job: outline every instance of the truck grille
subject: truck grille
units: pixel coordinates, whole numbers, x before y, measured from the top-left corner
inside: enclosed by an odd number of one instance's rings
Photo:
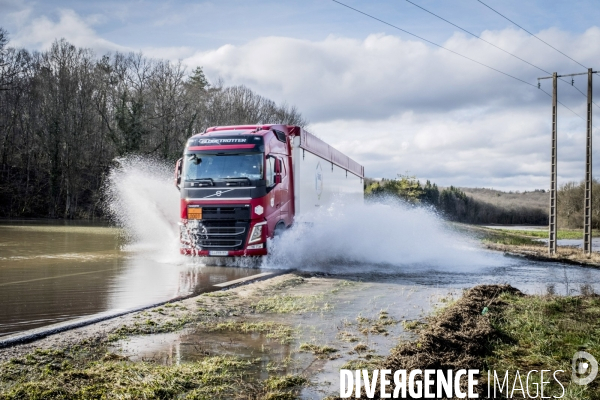
[[[200,241],[202,249],[203,248],[226,248],[230,249],[239,247],[244,242],[241,240],[203,240],[201,241]]]
[[[226,207],[202,207],[203,219],[198,222],[198,226],[189,230],[194,246],[198,248],[216,250],[240,250],[244,248],[250,222],[250,211],[249,207],[231,206]]]

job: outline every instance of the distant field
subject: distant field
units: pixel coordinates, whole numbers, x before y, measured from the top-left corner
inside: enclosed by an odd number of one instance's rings
[[[504,192],[496,190],[483,188],[459,188],[468,195],[476,200],[491,204],[508,209],[519,207],[535,208],[545,210],[547,210],[549,203],[549,192],[534,191],[517,193]]]

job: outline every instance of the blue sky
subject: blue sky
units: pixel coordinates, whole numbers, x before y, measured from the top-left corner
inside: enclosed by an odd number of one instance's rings
[[[100,54],[109,51],[142,51],[151,57],[181,60],[190,67],[203,66],[210,80],[223,79],[225,84],[243,84],[277,101],[296,105],[309,120],[312,131],[365,165],[368,176],[393,177],[397,173],[407,173],[445,185],[473,186],[523,190],[548,187],[550,114],[550,99],[536,89],[434,47],[327,0],[244,1],[226,0],[209,2],[161,1],[50,1],[0,0],[0,25],[11,33],[11,45],[44,50],[60,36],[80,46],[90,47]],[[549,1],[483,0],[501,12],[587,66],[600,68],[600,39],[600,4],[596,1]],[[535,85],[536,78],[545,74],[452,27],[403,0],[347,0],[343,2]],[[414,0],[418,4],[548,71],[579,72],[584,69],[533,38],[474,0],[435,1]],[[563,107],[559,111],[559,182],[582,179],[585,123]],[[585,115],[585,98],[562,82],[559,88],[560,100],[580,115]],[[574,82],[585,93],[585,79]],[[550,90],[549,81],[544,81],[545,89]]]

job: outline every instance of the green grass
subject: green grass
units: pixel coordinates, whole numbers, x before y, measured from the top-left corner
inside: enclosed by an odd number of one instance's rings
[[[504,294],[500,298],[507,303],[502,310],[494,309],[490,310],[492,325],[500,334],[499,338],[490,343],[492,354],[485,360],[490,370],[503,371],[511,371],[510,376],[514,378],[514,371],[547,370],[565,370],[557,375],[566,389],[565,399],[600,399],[600,383],[598,378],[588,386],[579,386],[571,383],[571,359],[576,351],[585,351],[596,356],[600,355],[600,297],[556,297],[528,296],[522,297]],[[552,380],[547,392],[557,396],[561,395],[561,387]],[[536,390],[529,382],[533,394]]]
[[[12,360],[0,368],[0,397],[7,399],[70,399],[117,398],[137,398],[156,399],[171,398],[183,393],[189,398],[203,398],[236,393],[236,377],[243,370],[252,366],[250,362],[230,357],[210,357],[198,362],[174,366],[166,366],[143,362],[137,363],[106,358],[102,361],[83,362],[77,355],[64,352],[37,352],[22,358]]]
[[[331,305],[323,302],[325,298],[324,294],[310,295],[298,295],[283,294],[277,295],[267,296],[259,300],[253,307],[256,313],[300,313],[312,311],[327,311],[331,309]]]
[[[548,230],[515,230],[499,229],[499,231],[506,233],[511,233],[515,235],[519,235],[538,238],[548,238]],[[557,230],[557,239],[583,239],[583,230],[568,230]],[[595,237],[600,236],[600,231],[594,229],[591,235]]]
[[[230,321],[228,322],[215,323],[205,322],[198,324],[199,328],[207,332],[228,332],[251,333],[259,333],[264,334],[268,338],[276,340],[283,344],[288,344],[294,341],[296,330],[290,326],[273,322],[246,322]]]
[[[514,231],[504,230],[489,229],[485,231],[485,235],[483,239],[484,242],[488,242],[507,245],[521,245],[542,246],[543,243],[522,235]]]
[[[121,326],[110,334],[108,338],[109,341],[114,341],[122,339],[128,336],[162,333],[173,332],[181,329],[193,319],[189,316],[184,316],[175,319],[159,322],[154,321],[152,318],[147,318],[146,320],[129,325]]]
[[[263,381],[256,381],[252,378],[256,369],[260,367],[260,362],[229,356],[217,356],[207,357],[201,360],[177,365],[163,365],[152,362],[131,362],[122,356],[108,354],[103,357],[93,357],[79,350],[75,352],[55,351],[36,351],[24,357],[17,358],[0,365],[0,399],[67,399],[82,400],[111,398],[134,399],[214,399],[218,398],[239,399],[296,399],[298,388],[308,382],[305,377],[298,375],[272,376]]]
[[[316,344],[312,343],[302,343],[299,348],[301,351],[310,352],[315,355],[324,356],[322,355],[327,355],[333,353],[338,352],[338,349],[332,347],[327,345],[320,346]]]

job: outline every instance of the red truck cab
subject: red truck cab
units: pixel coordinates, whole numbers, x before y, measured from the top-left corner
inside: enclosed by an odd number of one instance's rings
[[[178,161],[176,169],[176,184],[181,193],[180,226],[181,254],[207,256],[261,256],[267,254],[266,240],[277,232],[291,226],[294,213],[294,191],[291,157],[291,138],[301,128],[285,125],[254,125],[250,126],[230,126],[209,128],[203,133],[192,136],[187,142],[182,159]]]

